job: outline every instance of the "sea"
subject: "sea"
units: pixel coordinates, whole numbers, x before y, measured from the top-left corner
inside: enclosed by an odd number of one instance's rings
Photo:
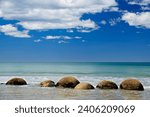
[[[150,100],[150,62],[54,62],[52,63],[0,63],[0,100]],[[77,78],[81,82],[86,82],[90,83],[95,87],[100,81],[105,80],[110,80],[114,82],[119,86],[122,81],[126,79],[131,78],[138,79],[143,85],[145,90],[143,91],[123,90],[119,89],[115,90],[104,90],[100,89],[88,90],[78,90],[66,88],[44,87],[39,87],[39,83],[45,80],[53,80],[56,84],[63,76],[73,76]],[[8,80],[15,77],[19,77],[23,78],[27,81],[28,85],[19,86],[15,86],[5,85]]]

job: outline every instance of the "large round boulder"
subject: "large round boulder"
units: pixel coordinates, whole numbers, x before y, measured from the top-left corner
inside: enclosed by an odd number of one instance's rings
[[[40,83],[41,88],[42,87],[54,87],[55,86],[55,82],[51,80],[46,80]]]
[[[101,81],[96,87],[96,88],[103,89],[118,89],[118,88],[117,84],[111,81],[105,80]]]
[[[93,87],[90,83],[78,83],[80,84],[76,85],[75,89],[84,89],[82,90],[94,89],[94,85]]]
[[[6,85],[27,85],[27,82],[22,78],[14,78],[10,79],[9,81],[7,81]]]
[[[67,77],[64,77],[57,82],[56,87],[70,88],[74,88],[76,85],[80,83],[75,77],[69,76],[65,76]]]
[[[135,79],[126,79],[128,80],[124,80],[120,85],[120,89],[129,90],[136,90],[143,91],[144,89],[144,88],[140,81]]]

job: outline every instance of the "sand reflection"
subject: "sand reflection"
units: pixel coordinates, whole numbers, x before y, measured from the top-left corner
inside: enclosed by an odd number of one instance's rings
[[[120,90],[120,93],[125,100],[139,100],[143,99],[143,91],[139,91],[129,90]]]

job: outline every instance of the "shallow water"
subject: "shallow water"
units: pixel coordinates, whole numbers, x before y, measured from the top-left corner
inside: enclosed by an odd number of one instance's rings
[[[15,99],[23,100],[21,99],[42,100],[69,99],[92,100],[149,100],[150,98],[150,63],[0,63],[0,84],[0,98],[2,100],[17,100]],[[82,90],[66,89],[54,88],[56,87],[48,88],[43,88],[38,85],[41,81],[48,80],[48,79],[52,80],[56,83],[60,78],[64,76],[67,76],[70,75],[77,77],[77,79],[81,82],[88,82],[95,86],[102,80],[111,80],[113,81],[119,86],[121,82],[129,77],[134,77],[139,80],[140,80],[143,85],[145,89],[144,91],[139,91],[119,90],[121,89],[115,90],[101,90],[97,89],[93,90]],[[11,77],[21,77],[23,78],[27,81],[28,85],[24,86],[8,86],[2,83],[6,83]]]
[[[145,100],[150,99],[150,89],[146,89],[145,91],[137,91],[119,90],[121,89],[115,90],[102,90],[98,89],[92,90],[82,90],[68,89],[54,88],[56,87],[43,88],[36,86],[1,86],[0,91],[0,99],[3,100],[41,100],[60,100],[58,99],[68,100],[73,99],[78,100],[76,99],[83,100]]]

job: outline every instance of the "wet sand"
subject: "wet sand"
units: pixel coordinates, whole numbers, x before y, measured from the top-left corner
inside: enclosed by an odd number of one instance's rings
[[[17,86],[9,86],[2,84],[0,86],[0,100],[149,100],[150,98],[150,89],[146,89],[143,91],[139,91],[121,90],[122,89],[114,90],[103,90],[99,89],[89,90],[84,90],[66,89],[51,87],[46,87],[48,88],[42,87],[37,86],[39,85],[35,85]]]

